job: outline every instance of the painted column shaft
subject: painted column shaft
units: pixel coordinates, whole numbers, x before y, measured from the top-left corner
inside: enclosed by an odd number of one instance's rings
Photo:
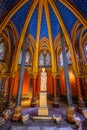
[[[11,95],[12,91],[12,86],[13,88],[12,83],[12,77],[10,77],[8,83],[8,93],[7,102],[9,102],[11,98],[11,97],[12,93]]]
[[[85,78],[83,78],[82,81],[83,87],[84,95],[87,99],[87,88]]]
[[[68,106],[72,106],[72,98],[70,84],[69,75],[68,68],[68,64],[66,55],[66,51],[65,47],[66,49],[64,38],[63,33],[61,32],[59,32],[63,34],[61,34],[60,34],[61,36],[60,40],[61,38],[62,51],[63,60],[64,70],[65,78],[66,88],[67,98]]]
[[[4,90],[5,82],[6,82],[6,78],[4,76],[2,79],[1,90],[2,92]]]
[[[4,89],[4,96],[7,96],[8,90],[8,82],[9,78],[7,76],[6,79]]]
[[[34,77],[33,80],[33,94],[32,92],[34,98],[35,96],[36,98],[36,77]]]
[[[10,77],[12,78],[9,78],[9,84],[8,82],[9,90],[8,101],[12,100],[13,95],[14,83],[14,77]]]
[[[78,78],[76,78],[76,82],[77,90],[78,98],[79,102],[83,102],[82,92],[81,92],[80,79]]]
[[[53,84],[54,94],[54,98],[58,97],[57,96],[56,93],[57,95],[56,89],[57,91],[56,79],[57,78],[53,77]]]
[[[23,82],[25,69],[25,65],[26,55],[27,44],[26,39],[23,46],[23,48],[22,53],[23,51],[22,56],[22,60],[20,70],[20,74],[18,86],[17,101],[16,104],[17,106],[21,106],[21,98],[22,92]]]

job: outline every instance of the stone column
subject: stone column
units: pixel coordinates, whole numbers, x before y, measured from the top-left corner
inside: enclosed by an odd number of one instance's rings
[[[61,99],[61,95],[60,84],[60,78],[58,76],[57,80],[58,92],[58,100],[60,103]]]
[[[13,120],[19,120],[21,117],[21,102],[22,90],[24,77],[25,67],[26,53],[27,45],[27,41],[25,40],[23,45],[22,56],[22,60],[20,68],[20,73],[18,86],[18,90],[16,102],[16,106],[13,117]]]
[[[8,83],[8,88],[7,92],[8,90],[7,94],[8,92],[7,98],[6,107],[10,108],[11,106],[12,108],[13,103],[13,98],[12,100],[13,96],[14,83],[14,77],[10,77]]]
[[[6,77],[3,77],[2,79],[1,88],[1,92],[5,91],[4,90],[5,83],[6,81]]]
[[[53,107],[59,107],[59,104],[57,94],[57,83],[56,76],[53,76],[53,92],[54,96],[53,103]]]
[[[6,79],[5,85],[4,88],[4,97],[7,97],[8,93],[7,95],[8,87],[8,85],[9,77],[5,77]]]
[[[69,76],[68,67],[68,63],[66,55],[66,49],[64,48],[66,48],[64,36],[62,31],[60,28],[60,34],[61,38],[59,39],[61,39],[62,53],[63,58],[64,72],[65,78],[66,90],[67,102],[68,108],[67,106],[66,117],[67,121],[71,122],[72,124],[74,122],[73,118],[74,114],[74,107],[72,107],[72,96],[70,84]]]
[[[84,78],[82,78],[82,86],[84,94],[84,99],[86,107],[87,105],[87,90],[86,79]]]
[[[85,104],[83,100],[81,89],[80,82],[80,80],[77,76],[76,78],[76,85],[77,89],[78,101],[78,111],[81,112],[82,112],[83,108],[84,110]]]
[[[33,107],[37,106],[36,91],[37,79],[37,75],[34,75],[33,80],[33,84],[32,88],[33,86],[32,91],[32,97],[31,106]]]
[[[61,41],[62,51],[63,58],[64,72],[65,80],[66,88],[67,102],[68,106],[71,107],[72,105],[72,97],[70,83],[69,76],[68,67],[68,63],[66,55],[66,48],[65,50],[66,47],[64,37],[61,37]]]

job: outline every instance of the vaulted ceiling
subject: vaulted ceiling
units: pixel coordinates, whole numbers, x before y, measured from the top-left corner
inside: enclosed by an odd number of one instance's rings
[[[68,1],[70,4],[70,6],[67,6],[66,3],[67,0],[54,0],[56,6],[59,11],[60,14],[65,25],[67,31],[70,36],[71,36],[72,28],[73,28],[76,21],[80,20],[77,15],[79,14],[77,13],[74,12],[76,11],[72,11],[71,7],[74,7],[80,14],[86,21],[87,17],[87,0],[68,0]],[[10,21],[12,21],[16,27],[19,33],[20,36],[22,29],[24,25],[25,19],[26,21],[27,14],[34,0],[28,0],[15,14],[11,17]],[[21,1],[19,0],[1,0],[0,3],[0,23],[4,22],[3,21],[3,20],[12,9],[14,7],[16,7],[17,3]],[[50,14],[51,28],[53,40],[55,40],[56,36],[58,35],[60,31],[60,27],[59,22],[55,13],[49,1],[51,1],[52,0],[48,0],[48,5]],[[37,4],[33,13],[30,20],[28,27],[28,33],[32,35],[35,40],[36,38],[37,27],[38,13],[38,4]],[[40,39],[42,39],[44,37],[48,38],[48,30],[46,16],[44,9],[44,5],[43,7],[42,16],[41,24],[40,35]],[[45,2],[45,0],[42,1]]]

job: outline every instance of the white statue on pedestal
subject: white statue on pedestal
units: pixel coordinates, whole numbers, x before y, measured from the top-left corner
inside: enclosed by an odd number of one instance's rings
[[[44,67],[43,69],[42,67],[41,78],[40,87],[40,91],[46,91],[47,89],[47,74]]]

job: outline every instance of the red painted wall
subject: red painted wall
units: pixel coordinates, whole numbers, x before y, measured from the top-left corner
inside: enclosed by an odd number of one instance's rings
[[[70,83],[72,94],[73,95],[77,95],[76,83],[75,78],[75,77],[72,71],[69,72]],[[66,94],[66,88],[64,76],[64,70],[61,74],[60,79],[60,86],[61,94],[64,95]]]
[[[27,70],[25,70],[24,79],[23,87],[22,94],[28,94],[30,90],[30,78],[29,74]],[[53,94],[53,82],[51,73],[48,71],[47,74],[47,93],[49,94]],[[76,86],[75,77],[72,71],[70,71],[69,74],[70,78],[70,82],[72,93],[72,95],[77,95],[77,91]],[[60,78],[60,86],[61,94],[64,95],[66,94],[66,89],[64,77],[64,72],[62,72]],[[13,95],[17,95],[18,84],[19,80],[19,72],[18,72],[15,77],[14,89],[13,94]],[[40,72],[37,78],[37,84],[36,91],[39,95],[40,89]],[[7,87],[7,82],[6,85]]]
[[[28,94],[30,89],[30,78],[29,74],[27,70],[25,70],[24,76],[24,80],[23,85],[22,94]],[[21,72],[18,72],[15,77],[14,90],[13,95],[17,95],[18,86],[19,78],[19,73]]]
[[[48,94],[52,94],[53,92],[53,85],[51,73],[48,71],[47,74],[47,92]],[[37,78],[37,89],[36,90],[39,95],[40,89],[40,72]]]

